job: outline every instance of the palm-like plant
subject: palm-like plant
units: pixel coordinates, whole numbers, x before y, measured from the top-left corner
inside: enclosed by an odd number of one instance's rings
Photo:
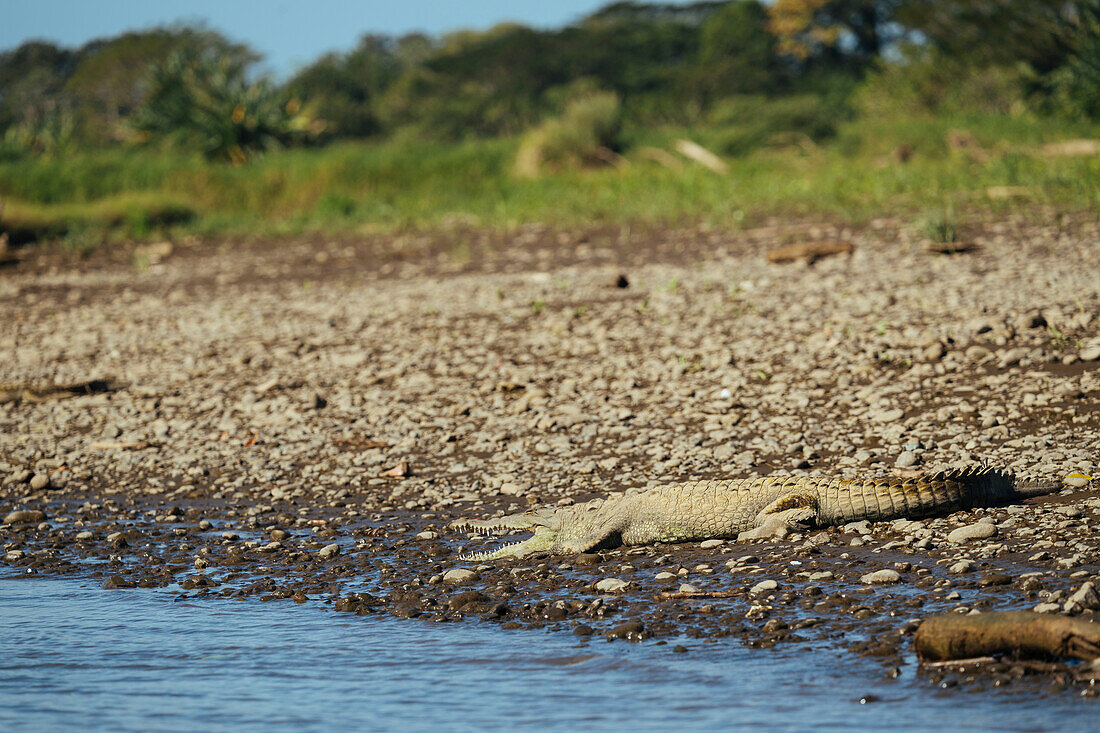
[[[264,79],[249,83],[243,66],[229,58],[176,52],[164,62],[153,66],[149,72],[147,97],[130,122],[145,138],[157,136],[176,138],[179,142],[197,147],[208,157],[242,163],[257,153],[302,140],[311,133],[312,123],[296,100],[287,98]]]

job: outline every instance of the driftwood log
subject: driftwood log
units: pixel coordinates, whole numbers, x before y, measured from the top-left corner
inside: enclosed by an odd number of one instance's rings
[[[1100,623],[1056,614],[1044,614],[1028,611],[1008,611],[965,615],[949,614],[928,618],[917,629],[914,639],[915,650],[924,661],[956,660],[1007,654],[1021,658],[1042,659],[1072,658],[1088,660],[1100,659]]]
[[[766,256],[769,263],[781,263],[804,259],[811,264],[824,257],[839,254],[851,254],[854,249],[852,243],[839,241],[819,241],[815,242],[806,242],[787,245],[770,250]]]

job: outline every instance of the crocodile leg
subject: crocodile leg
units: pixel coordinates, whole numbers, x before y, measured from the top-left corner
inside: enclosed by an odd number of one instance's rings
[[[782,530],[807,527],[815,525],[818,517],[818,501],[815,495],[804,492],[797,492],[782,496],[763,509],[756,517],[753,529],[739,533],[738,540],[745,541],[763,539],[774,536]]]

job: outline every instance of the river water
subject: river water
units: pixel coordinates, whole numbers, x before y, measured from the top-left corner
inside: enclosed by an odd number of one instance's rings
[[[1076,698],[1073,693],[1038,695],[1020,688],[980,693],[942,692],[907,666],[898,680],[888,679],[879,663],[840,651],[807,650],[804,646],[753,651],[733,641],[680,640],[690,651],[676,654],[672,644],[582,641],[568,633],[540,630],[504,631],[478,623],[438,624],[379,616],[360,617],[292,603],[189,598],[154,590],[104,590],[88,579],[0,577],[0,730],[300,730],[304,729],[473,730],[526,726],[540,730],[707,730],[737,728],[773,730],[1096,730],[1100,701]]]

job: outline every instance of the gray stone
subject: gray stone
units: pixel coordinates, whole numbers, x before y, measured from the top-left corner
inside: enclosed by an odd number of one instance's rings
[[[325,546],[317,552],[320,558],[329,558],[340,554],[340,545],[333,543]]]
[[[768,579],[760,582],[753,586],[749,593],[752,595],[758,595],[772,591],[777,590],[779,586],[778,582],[772,579]]]
[[[459,584],[469,582],[478,579],[478,574],[472,570],[461,568],[454,568],[445,572],[442,577],[442,582],[450,584]]]
[[[892,569],[884,569],[863,575],[860,579],[863,584],[882,584],[895,583],[900,581],[901,577],[900,573]]]
[[[961,543],[989,538],[997,534],[997,527],[993,524],[983,522],[979,522],[974,524],[964,526],[956,529],[949,533],[947,537],[948,541],[954,543]]]
[[[1083,609],[1094,610],[1100,610],[1100,596],[1092,582],[1086,582],[1081,585],[1079,589],[1071,595],[1067,603],[1067,611],[1071,603]]]
[[[50,483],[50,476],[46,473],[37,473],[30,479],[30,488],[35,491],[45,489]]]
[[[629,582],[616,578],[605,578],[600,580],[595,584],[595,588],[598,592],[607,593],[616,593],[623,592],[629,586]]]
[[[3,520],[2,524],[24,524],[41,522],[46,520],[46,514],[40,510],[18,510],[8,513]]]
[[[908,468],[914,466],[919,460],[917,453],[913,451],[905,451],[898,456],[895,462],[895,466],[901,468]]]
[[[702,541],[699,545],[701,549],[713,549],[722,546],[726,541],[719,539],[710,539]]]

